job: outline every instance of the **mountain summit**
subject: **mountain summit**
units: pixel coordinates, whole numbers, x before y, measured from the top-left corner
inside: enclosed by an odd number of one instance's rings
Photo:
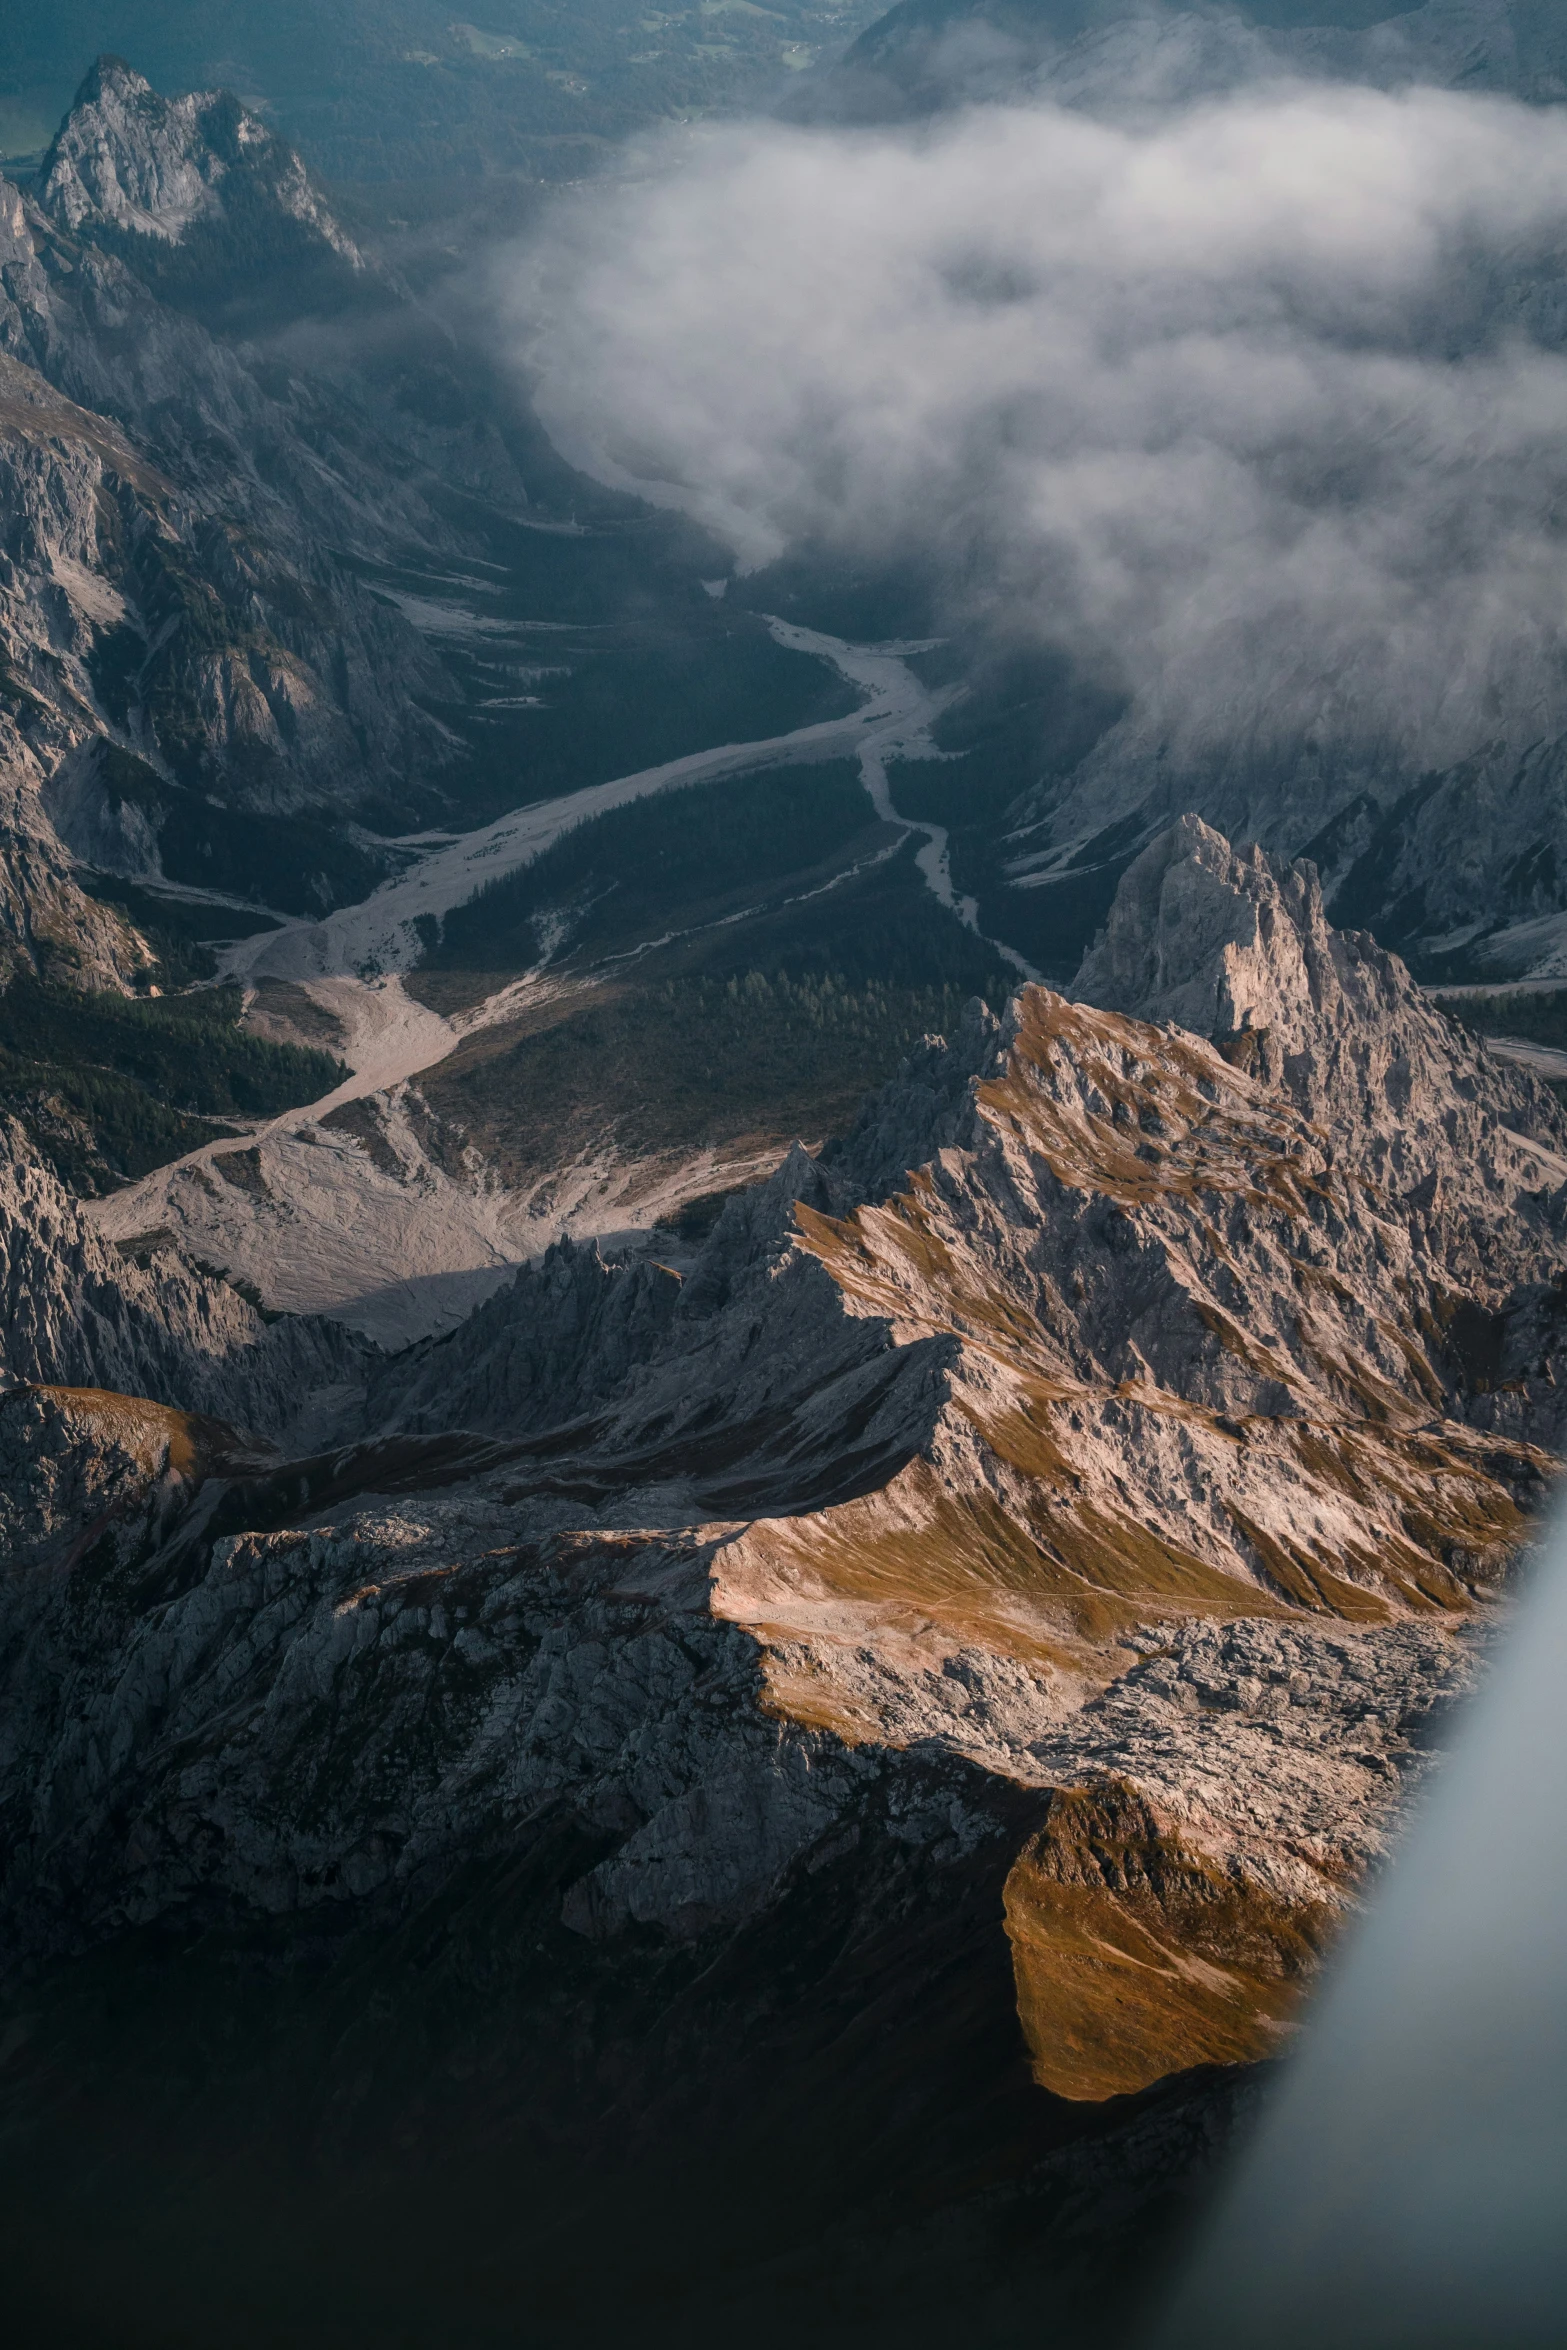
[[[1367,933],[1330,926],[1317,869],[1309,860],[1278,860],[1256,845],[1238,848],[1190,814],[1151,843],[1123,875],[1105,928],[1085,957],[1070,991],[1078,998],[1147,1021],[1174,1023],[1214,1039],[1227,1058],[1276,1087],[1387,1182],[1408,1186],[1442,1173],[1448,1182],[1508,1156],[1520,1120],[1536,1138],[1567,1152],[1567,1123],[1546,1087],[1496,1060],[1437,1011],[1401,962]],[[1478,1211],[1505,1196],[1508,1178],[1497,1169],[1490,1183],[1470,1187]]]
[[[270,218],[274,228],[286,222],[358,271],[364,260],[317,194],[298,156],[232,94],[215,90],[167,100],[118,57],[104,55],[91,68],[40,167],[35,194],[45,210],[78,235],[116,230],[179,245],[200,224],[255,238]]]
[[[1472,916],[1555,924],[1558,743],[1429,775],[1340,696],[1349,737],[1322,726],[1321,658],[1265,596],[1195,594],[1241,629],[1244,699],[1112,683],[969,620],[817,546],[748,576],[690,521],[572,470],[435,249],[438,189],[360,189],[348,237],[262,102],[206,88],[176,99],[104,56],[26,183],[0,185],[0,2267],[27,2340],[328,2350],[366,2342],[1010,2343],[1048,2316],[1056,2350],[1127,2340],[1125,2293],[1228,2140],[1402,1823],[1491,1639],[1567,1447],[1567,1126],[1539,994],[1483,1014],[1528,1032],[1487,1048],[1378,939],[1451,943]],[[910,0],[845,62],[837,111],[901,120],[1012,91],[1116,117],[1009,129],[1055,162],[1080,132],[1108,198],[1140,176],[1156,198],[1118,234],[1133,261],[1187,212],[1121,133],[1139,107],[1269,74],[1456,81],[1548,92],[1551,42],[1503,56],[1540,9],[1469,0],[1303,28],[1292,0],[1197,16],[1111,0]],[[378,81],[437,130],[481,76],[547,104],[557,174],[612,115],[618,43],[692,114],[737,39],[804,63],[768,10],[590,27],[602,90],[561,65],[548,29],[394,25]],[[1508,206],[1469,324],[1420,290],[1418,329],[1449,367],[1528,332],[1559,349],[1555,240],[1514,285]],[[958,268],[956,341],[971,357],[978,301],[1023,355],[1025,275]],[[1324,540],[1309,564],[1368,679],[1383,666]],[[1362,515],[1336,422],[1296,486]],[[842,145],[903,175],[947,145],[902,134]],[[621,251],[679,181],[605,199]],[[820,191],[827,136],[763,128]],[[1168,372],[1094,325],[1118,385]],[[1481,159],[1526,141],[1495,97]],[[1550,510],[1538,437],[1518,508]]]

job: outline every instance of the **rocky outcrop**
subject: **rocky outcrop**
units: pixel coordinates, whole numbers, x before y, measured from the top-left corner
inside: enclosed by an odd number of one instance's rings
[[[392,604],[365,587],[356,564],[396,562],[411,548],[458,551],[446,490],[472,475],[491,497],[527,504],[496,424],[426,422],[452,355],[396,283],[364,262],[291,152],[230,96],[164,100],[127,67],[107,59],[89,76],[28,194],[0,179],[0,858],[0,920],[12,959],[108,987],[132,983],[146,950],[71,885],[71,859],[311,912],[364,892],[388,869],[386,855],[347,816],[394,834],[429,820],[461,748],[424,706],[452,693],[443,665]],[[404,398],[349,356],[302,374],[277,367],[247,333],[275,335],[323,305],[341,316],[345,305],[415,347],[397,371]]]
[[[297,226],[356,270],[365,267],[361,256],[325,206],[296,154],[228,92],[201,92],[171,101],[163,98],[121,59],[103,55],[84,81],[38,172],[38,196],[44,208],[72,232],[111,229],[179,244],[199,224],[255,224],[258,214]]]
[[[11,567],[3,649],[15,681],[13,719],[49,780],[60,777],[56,809],[80,831],[87,803],[134,802],[142,823],[115,860],[122,869],[155,866],[157,836],[180,797],[219,787],[233,806],[268,811],[385,793],[438,770],[447,754],[438,731],[411,706],[410,688],[438,686],[440,673],[411,631],[336,565],[287,500],[253,485],[231,433],[244,417],[246,377],[198,327],[165,314],[120,263],[62,245],[13,191],[0,187],[0,231],[9,206],[14,264],[3,276],[21,297],[0,302],[0,346],[6,350],[0,442],[8,458],[0,508]],[[174,400],[156,457],[130,446],[141,409]],[[83,768],[82,745],[113,744],[119,761]],[[208,452],[192,464],[180,415]],[[226,463],[215,464],[214,431],[226,446]],[[105,309],[123,340],[110,349]]]
[[[0,986],[18,964],[113,990],[127,986],[150,957],[129,926],[86,897],[74,882],[70,858],[43,804],[46,784],[91,726],[93,689],[85,667],[102,628],[119,624],[124,603],[97,571],[100,495],[113,483],[134,484],[155,497],[161,487],[115,429],[63,399],[33,373],[0,355],[0,513],[4,518],[0,589]]]
[[[1086,956],[1071,990],[1080,999],[1148,1021],[1172,1023],[1213,1039],[1228,1058],[1288,1095],[1309,1119],[1379,1180],[1403,1192],[1423,1183],[1462,1193],[1472,1209],[1494,1208],[1503,1245],[1511,1220],[1503,1205],[1520,1182],[1517,1129],[1557,1154],[1567,1154],[1567,1121],[1550,1090],[1524,1071],[1502,1065],[1432,1006],[1401,963],[1367,934],[1330,927],[1315,866],[1273,859],[1256,844],[1238,849],[1190,814],[1144,849],[1123,877],[1106,929]]]
[[[73,885],[71,855],[124,874],[169,872],[245,895],[303,891],[302,906],[330,903],[343,877],[312,871],[309,827],[288,856],[262,836],[281,808],[311,809],[413,780],[446,757],[437,732],[409,703],[409,685],[433,680],[431,662],[397,618],[342,578],[318,552],[288,557],[225,523],[131,446],[122,428],[58,392],[36,369],[0,354],[0,790],[5,794],[7,883],[0,908],[13,959],[91,984],[124,985],[148,959],[145,948]]]
[[[26,197],[7,186],[0,343],[85,407],[114,416],[203,507],[244,527],[352,611],[354,579],[338,564],[311,571],[323,544],[380,562],[409,552],[459,554],[468,543],[449,518],[450,489],[476,489],[508,509],[526,508],[528,495],[506,444],[509,417],[500,387],[463,385],[480,370],[392,276],[360,254],[293,153],[227,92],[167,101],[120,61],[104,60],[88,77]],[[337,337],[318,337],[311,364],[275,365],[266,344],[321,312],[336,323]],[[407,658],[419,641],[386,613]]]
[[[359,1494],[472,1488],[483,1518],[531,1540],[640,1528],[678,1576],[701,1570],[711,1615],[745,1630],[768,1707],[848,1749],[938,1747],[1045,1783],[1097,1692],[1125,1681],[1127,1642],[1176,1652],[1190,1624],[1383,1627],[1465,1621],[1497,1579],[1547,1473],[1523,1397],[1504,1434],[1468,1419],[1487,1389],[1471,1327],[1510,1312],[1512,1269],[1561,1261],[1558,1162],[1526,1125],[1558,1130],[1554,1103],[1481,1055],[1419,1002],[1395,962],[1328,930],[1310,882],[1189,826],[1134,868],[1084,982],[1218,1028],[1220,1041],[1027,989],[1000,1026],[978,1008],[953,1048],[933,1043],[824,1161],[797,1151],[768,1185],[730,1201],[708,1242],[680,1258],[613,1265],[565,1244],[496,1294],[456,1331],[375,1369],[353,1447],[235,1486],[208,1529],[359,1523]],[[1317,1912],[1342,1904],[1340,1864],[1298,1874],[1299,1821],[1239,1838],[1194,1783],[1160,1788],[1161,1817],[1212,1865]],[[171,1394],[179,1379],[88,1373],[106,1340],[38,1341],[25,1375]],[[236,1330],[190,1403],[261,1377]],[[1402,1069],[1415,1105],[1399,1116],[1391,1073]],[[1135,1740],[1113,1769],[1139,1786]],[[38,1295],[60,1292],[58,1276],[26,1275]]]

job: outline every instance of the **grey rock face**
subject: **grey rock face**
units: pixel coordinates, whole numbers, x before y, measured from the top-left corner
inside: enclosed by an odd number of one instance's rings
[[[390,1363],[374,1389],[370,1424],[430,1434],[455,1421],[498,1436],[577,1425],[570,1447],[642,1484],[675,1478],[689,1505],[723,1513],[726,1494],[793,1511],[850,1459],[867,1484],[930,1447],[970,1380],[982,1425],[996,1416],[994,1356],[1017,1378],[1081,1386],[1087,1426],[1137,1428],[1133,1469],[1145,1518],[1185,1548],[1202,1522],[1233,1559],[1233,1530],[1187,1482],[1164,1485],[1163,1440],[1140,1416],[1142,1382],[1228,1416],[1364,1427],[1385,1411],[1414,1429],[1439,1408],[1497,1410],[1485,1362],[1561,1256],[1562,1117],[1552,1095],[1451,1028],[1371,940],[1330,930],[1310,870],[1280,869],[1189,821],[1135,864],[1077,987],[1118,1016],[1072,1015],[1043,993],[1024,996],[1005,1030],[981,1015],[952,1050],[934,1049],[873,1101],[842,1148],[818,1164],[798,1152],[770,1185],[731,1204],[706,1248],[677,1267],[605,1268],[591,1252],[563,1248],[501,1290],[458,1333]],[[1213,1049],[1128,1016],[1209,1030]],[[925,1159],[911,1192],[893,1170]],[[1551,1412],[1549,1374],[1540,1374],[1538,1408]]]
[[[0,889],[0,913],[16,959],[36,964],[44,947],[55,972],[117,986],[146,959],[144,949],[70,882],[70,852],[120,872],[157,873],[166,830],[172,844],[214,822],[208,795],[264,813],[329,805],[438,771],[448,751],[408,699],[410,684],[435,682],[431,661],[400,619],[338,574],[289,517],[261,516],[270,544],[236,530],[130,447],[122,428],[62,395],[34,368],[0,354],[0,651],[8,687],[0,706],[0,790],[4,795],[9,886]],[[0,345],[11,338],[0,299]]]
[[[1233,839],[1256,839],[1283,862],[1304,856],[1318,865],[1328,907],[1342,925],[1369,927],[1439,974],[1458,956],[1482,978],[1556,967],[1562,910],[1552,848],[1560,833],[1564,795],[1564,743],[1550,681],[1543,674],[1501,697],[1526,715],[1511,732],[1479,706],[1461,717],[1454,738],[1436,757],[1415,753],[1386,730],[1351,719],[1341,736],[1333,728],[1352,698],[1341,683],[1312,672],[1289,707],[1282,693],[1239,710],[1232,730],[1193,742],[1185,721],[1136,708],[1106,734],[1070,778],[1025,795],[1008,817],[1016,847],[1011,870],[1028,885],[1080,869],[1103,834],[1147,845],[1192,807]]]
[[[74,409],[29,371],[0,356],[0,614],[0,655],[5,661],[5,689],[0,698],[0,985],[15,966],[51,966],[103,988],[122,988],[148,958],[126,925],[84,896],[72,878],[71,861],[43,803],[48,782],[81,739],[91,688],[84,669],[105,622],[114,625],[122,608],[116,593],[95,575],[102,520],[99,501],[115,477],[148,477],[115,429]],[[0,232],[8,192],[0,186]]]
[[[42,447],[59,477],[52,497],[14,475],[4,513],[13,558],[34,566],[47,610],[64,602],[57,558],[73,565],[78,669],[64,705],[76,741],[105,734],[169,777],[237,784],[240,805],[285,805],[327,795],[335,762],[337,798],[442,764],[440,737],[409,708],[409,685],[433,686],[441,674],[402,618],[370,597],[322,550],[334,533],[318,471],[284,416],[260,396],[240,360],[196,325],[158,305],[123,262],[63,238],[32,205],[0,188],[0,233],[9,233],[10,263],[0,274],[0,351],[7,353],[6,439]],[[291,456],[264,485],[242,444],[270,437],[288,442]],[[378,541],[359,506],[353,536]],[[149,450],[144,421],[150,411],[163,420]],[[20,634],[7,649],[25,663],[32,648]],[[84,478],[59,475],[59,450]],[[32,690],[51,701],[47,673]]]
[[[101,1240],[57,1181],[29,1158],[20,1129],[0,1123],[0,1389],[24,1385],[104,1390],[187,1412],[220,1414],[265,1437],[281,1433],[361,1392],[369,1350],[336,1325],[297,1319],[269,1325],[229,1287],[196,1274],[173,1252],[155,1255],[144,1271]],[[58,1531],[63,1521],[46,1516],[34,1535]]]
[[[1403,965],[1367,934],[1332,929],[1325,916],[1319,879],[1311,863],[1277,861],[1256,845],[1238,850],[1190,814],[1144,849],[1123,878],[1105,930],[1085,958],[1071,990],[1079,998],[1150,1021],[1168,1021],[1215,1039],[1228,1055],[1285,1091],[1311,1120],[1356,1154],[1378,1178],[1406,1189],[1430,1180],[1475,1190],[1480,1171],[1511,1151],[1510,1132],[1520,1128],[1558,1152],[1567,1152],[1567,1122],[1550,1090],[1524,1071],[1502,1065],[1431,1007]],[[1495,1197],[1505,1196],[1506,1177],[1497,1170]]]
[[[40,168],[37,191],[46,210],[72,231],[107,227],[177,243],[195,223],[226,220],[236,187],[243,188],[243,214],[253,218],[259,206],[301,226],[356,269],[364,267],[360,254],[323,205],[297,156],[227,92],[203,92],[169,102],[121,60],[104,56],[90,72]]]
[[[977,1011],[956,1043],[918,1055],[826,1163],[798,1151],[770,1183],[731,1202],[701,1249],[666,1266],[557,1247],[447,1337],[378,1364],[336,1356],[309,1324],[262,1330],[239,1300],[180,1271],[118,1269],[36,1174],[13,1172],[12,1376],[117,1388],[278,1430],[290,1379],[306,1379],[360,1443],[289,1466],[196,1480],[201,1505],[116,1501],[120,1561],[177,1558],[193,1593],[277,1592],[223,1605],[223,1626],[281,1606],[264,1673],[282,1673],[243,1764],[276,1883],[294,1800],[279,1791],[291,1690],[318,1693],[366,1591],[414,1572],[473,1583],[471,1640],[446,1621],[453,1670],[521,1671],[490,1619],[505,1542],[636,1549],[638,1586],[693,1615],[753,1677],[730,1708],[721,1776],[672,1779],[656,1806],[638,1794],[615,1849],[572,1896],[572,1922],[594,1936],[758,1900],[793,1850],[844,1825],[830,1800],[776,1758],[753,1777],[757,1692],[815,1739],[788,1753],[940,1750],[1013,1778],[1125,1774],[1257,1883],[1305,1885],[1284,1854],[1312,1823],[1369,1853],[1398,1776],[1342,1752],[1342,1712],[1295,1703],[1330,1654],[1390,1675],[1383,1715],[1442,1679],[1452,1635],[1496,1571],[1541,1480],[1555,1386],[1516,1381],[1501,1413],[1477,1354],[1566,1262],[1555,1102],[1432,1014],[1392,957],[1327,927],[1314,881],[1187,823],[1135,865],[1079,984],[1116,1008],[1091,1010],[1030,989],[1000,1026]],[[588,1680],[515,1697],[506,1740],[609,1697],[625,1662],[605,1627],[563,1599]],[[87,1503],[21,1472],[11,1540],[29,1556],[71,1539]],[[91,1668],[112,1713],[125,1660],[112,1642]],[[347,1811],[309,1867],[346,1866]],[[164,1655],[176,1616],[124,1633]],[[1127,1669],[1124,1644],[1148,1637],[1165,1661]],[[472,1832],[460,1803],[440,1831],[449,1854]],[[354,1690],[382,1687],[353,1633]],[[230,1816],[227,1851],[262,1833]]]
[[[765,1716],[754,1640],[712,1612],[707,1573],[722,1562],[711,1541],[571,1535],[515,1546],[516,1515],[495,1475],[456,1495],[375,1505],[309,1530],[219,1538],[203,1575],[149,1613],[138,1599],[153,1560],[129,1541],[74,1587],[53,1556],[15,1557],[5,1605],[8,1934],[68,1946],[202,1895],[281,1914],[346,1902],[503,1843],[544,1802],[563,1797],[612,1834],[612,1852],[571,1886],[561,1913],[570,1930],[597,1940],[650,1923],[684,1940],[763,1907],[799,1853],[837,1841],[890,1802],[905,1842],[960,1853],[995,1833],[966,1765],[1043,1787],[1134,1774],[1168,1814],[1223,1840],[1264,1884],[1293,1895],[1315,1874],[1356,1870],[1381,1849],[1401,1779],[1419,1775],[1429,1716],[1468,1682],[1467,1655],[1439,1628],[1409,1624],[1366,1635],[1267,1621],[1149,1631],[1121,1676],[1066,1723],[1046,1678],[1029,1691],[997,1656],[972,1651],[948,1665],[961,1715],[928,1695],[895,1744],[877,1749]],[[11,1455],[53,1499],[143,1534],[124,1508],[134,1435],[92,1457],[65,1447],[58,1407],[21,1398],[0,1412]],[[127,1797],[140,1824],[121,1849]]]
[[[224,815],[328,817],[341,849],[345,819],[368,808],[393,831],[439,800],[456,746],[420,705],[451,690],[442,665],[392,604],[370,593],[339,551],[377,563],[460,545],[432,487],[466,480],[519,509],[528,501],[498,429],[469,420],[438,430],[401,406],[372,371],[327,363],[301,378],[223,327],[226,302],[271,334],[318,282],[372,312],[395,337],[412,313],[405,292],[364,263],[291,152],[228,96],[163,100],[128,68],[106,60],[84,86],[29,195],[0,179],[0,557],[0,936],[24,965],[52,954],[57,974],[120,987],[146,959],[137,941],[71,886],[72,856],[127,875],[186,871],[214,831],[222,852]],[[299,911],[323,908],[342,894],[322,835],[319,872],[298,840]],[[353,879],[370,887],[381,865],[364,837]],[[255,887],[243,858],[230,860],[235,895]]]

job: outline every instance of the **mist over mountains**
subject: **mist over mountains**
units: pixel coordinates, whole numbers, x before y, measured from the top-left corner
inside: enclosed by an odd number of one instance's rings
[[[871,122],[919,118],[963,104],[1042,96],[1124,113],[1216,96],[1249,83],[1308,79],[1381,88],[1450,87],[1553,103],[1567,93],[1567,41],[1551,0],[1315,0],[1236,0],[1236,5],[1192,8],[1157,0],[902,0],[835,59],[803,79],[782,110],[801,119]]]
[[[1363,794],[1381,807],[1462,760],[1513,761],[1563,727],[1560,239],[1567,188],[1567,134],[1555,112],[1448,92],[1277,84],[1120,120],[1054,104],[973,108],[913,130],[724,128],[648,153],[633,184],[570,206],[513,296],[545,419],[583,461],[687,506],[752,569],[801,546],[925,574],[945,625],[1049,646],[1130,706],[1050,812],[1051,848],[1072,849],[1109,823],[1201,804],[1221,823],[1298,851]],[[1497,834],[1489,870],[1446,892],[1433,875],[1427,921],[1454,930],[1548,819],[1537,789]]]

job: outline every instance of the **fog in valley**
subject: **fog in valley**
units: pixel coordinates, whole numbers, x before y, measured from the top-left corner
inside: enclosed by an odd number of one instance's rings
[[[1416,767],[1447,763],[1500,732],[1532,740],[1559,710],[1567,549],[1557,519],[1567,462],[1558,427],[1567,391],[1559,252],[1567,204],[1567,121],[1503,99],[1294,83],[1110,119],[1053,105],[977,107],[912,131],[746,124],[664,133],[615,181],[560,201],[543,237],[501,265],[513,343],[554,438],[588,469],[699,516],[749,569],[803,543],[931,568],[951,616],[1044,637],[1140,697],[1168,740],[1191,751],[1215,733],[1371,726]]]

